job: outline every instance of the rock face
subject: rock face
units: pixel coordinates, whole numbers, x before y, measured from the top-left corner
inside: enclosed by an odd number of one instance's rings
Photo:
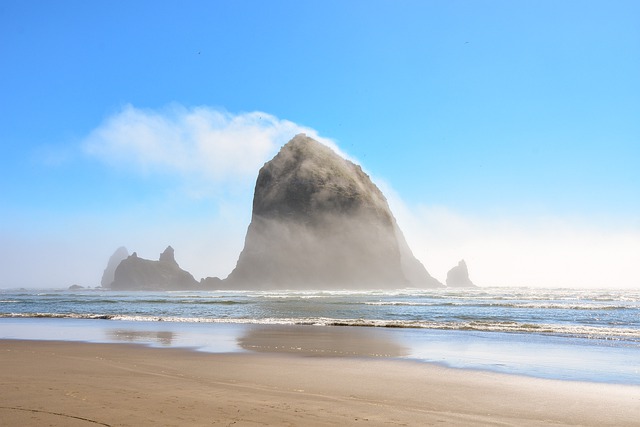
[[[191,274],[180,268],[174,257],[174,249],[169,245],[160,256],[159,260],[155,261],[139,258],[135,252],[132,255],[121,261],[115,271],[114,278],[111,288],[115,290],[175,290],[198,289],[198,283]]]
[[[105,269],[101,281],[101,286],[104,288],[109,288],[114,280],[114,274],[116,269],[122,260],[126,259],[129,255],[128,250],[124,247],[119,247],[111,256],[108,261],[107,267]]]
[[[300,289],[309,288],[369,288],[436,287],[443,286],[431,277],[422,264],[413,256],[391,212],[384,196],[360,167],[342,158],[329,148],[301,133],[287,143],[273,159],[265,164],[259,173],[254,194],[252,219],[247,232],[244,248],[232,273],[223,282],[223,287],[232,288]]]
[[[471,281],[469,277],[468,272],[467,266],[465,261],[461,260],[458,265],[449,270],[447,274],[446,283],[448,287],[476,287]]]

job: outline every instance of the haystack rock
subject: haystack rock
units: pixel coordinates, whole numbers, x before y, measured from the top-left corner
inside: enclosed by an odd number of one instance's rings
[[[101,281],[101,287],[108,288],[114,280],[114,274],[116,269],[122,260],[126,259],[129,255],[128,250],[124,247],[119,247],[111,256],[108,261],[107,266],[104,271]]]
[[[344,159],[326,146],[303,134],[299,134],[286,144],[275,157],[261,168],[257,180],[254,195],[252,217],[245,240],[245,245],[234,270],[222,284],[225,288],[284,289],[438,287],[442,286],[413,255],[389,208],[385,197],[358,165]]]
[[[135,252],[132,255],[121,261],[115,271],[114,278],[111,288],[115,290],[175,290],[198,289],[198,283],[191,274],[180,268],[174,257],[174,249],[169,245],[160,256],[159,260],[155,261],[139,258]]]
[[[449,270],[447,274],[446,283],[448,287],[476,287],[471,281],[469,277],[468,270],[465,260],[461,260],[458,265]]]

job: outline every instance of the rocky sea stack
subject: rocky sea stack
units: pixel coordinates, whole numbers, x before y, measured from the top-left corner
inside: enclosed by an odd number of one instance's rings
[[[468,269],[465,261],[461,260],[458,265],[449,270],[447,274],[446,283],[448,287],[476,287],[472,282],[469,277]]]
[[[263,166],[257,179],[254,195],[252,217],[245,240],[245,245],[234,270],[222,284],[225,288],[272,289],[442,287],[413,255],[391,212],[384,196],[359,166],[341,157],[328,147],[301,133],[287,143],[274,158]]]
[[[115,290],[177,290],[198,289],[198,283],[190,273],[180,268],[174,257],[174,249],[169,245],[160,256],[159,260],[155,261],[139,258],[135,252],[120,262],[115,271],[114,275],[114,279],[110,287]]]

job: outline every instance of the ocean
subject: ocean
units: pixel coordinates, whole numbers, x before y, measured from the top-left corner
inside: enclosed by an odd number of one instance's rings
[[[58,290],[0,290],[0,339],[48,339],[99,342],[125,342],[161,347],[185,347],[200,351],[225,352],[265,351],[297,353],[307,356],[389,357],[441,364],[457,368],[487,370],[553,379],[640,384],[640,290],[592,290],[513,288],[475,288],[468,289],[341,291],[216,291],[126,292],[91,289],[78,291]]]

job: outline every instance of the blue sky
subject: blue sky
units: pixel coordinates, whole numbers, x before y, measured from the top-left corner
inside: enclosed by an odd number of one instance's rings
[[[110,253],[122,244],[148,258],[156,258],[168,243],[175,247],[177,260],[197,277],[228,274],[235,264],[250,217],[252,187],[259,167],[295,132],[304,131],[323,138],[364,167],[385,191],[415,253],[440,281],[460,258],[466,258],[473,279],[480,284],[543,286],[640,286],[634,267],[640,264],[640,6],[637,1],[204,1],[58,2],[9,0],[0,3],[0,195],[1,264],[0,287],[96,285]]]

